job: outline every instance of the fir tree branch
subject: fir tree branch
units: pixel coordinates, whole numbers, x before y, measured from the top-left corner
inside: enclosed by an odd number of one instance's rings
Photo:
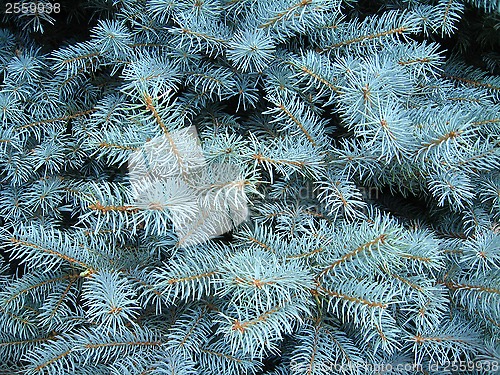
[[[387,234],[382,234],[369,241],[362,244],[352,251],[345,254],[339,259],[320,271],[317,276],[317,279],[320,280],[336,267],[344,263],[349,261],[356,256],[362,252],[367,251],[371,251],[372,246],[377,246],[380,244],[384,244],[388,236]]]
[[[296,14],[296,13],[300,8],[304,8],[311,4],[312,4],[313,0],[301,0],[301,1],[290,6],[286,9],[278,13],[274,17],[270,18],[264,23],[258,26],[260,28],[268,28],[274,26],[278,22],[283,20],[286,18]]]
[[[323,292],[328,296],[341,299],[358,304],[364,305],[368,307],[373,308],[387,309],[388,307],[387,303],[382,302],[378,301],[372,301],[365,299],[344,294],[326,288],[318,284],[318,289]]]
[[[18,239],[12,236],[9,240],[14,246],[19,247],[21,246],[37,250],[57,257],[68,262],[68,263],[77,265],[85,269],[90,271],[91,273],[95,273],[96,269],[81,261],[55,250],[49,248],[45,248],[34,243]]]
[[[16,130],[20,131],[21,130],[30,128],[42,125],[45,125],[49,123],[61,121],[66,121],[83,116],[85,116],[95,112],[95,109],[88,109],[90,110],[86,110],[69,115],[56,118],[47,119],[45,120],[37,121],[17,127]]]

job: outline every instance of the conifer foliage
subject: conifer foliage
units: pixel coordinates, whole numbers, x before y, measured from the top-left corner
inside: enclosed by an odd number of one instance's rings
[[[61,4],[61,13],[5,13],[0,31],[0,245],[0,373],[31,375],[91,374],[95,375],[380,374],[496,373],[500,366],[500,86],[498,51],[500,10],[499,0],[426,0],[369,2],[348,0],[90,0]],[[51,40],[52,27],[90,20],[90,33]],[[483,22],[480,37],[471,41],[463,31],[475,22]],[[466,46],[485,50],[485,56],[470,56]]]

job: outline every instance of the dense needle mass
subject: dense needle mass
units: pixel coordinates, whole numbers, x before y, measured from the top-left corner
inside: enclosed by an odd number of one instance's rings
[[[190,375],[379,374],[404,363],[398,374],[443,374],[447,369],[479,374],[494,373],[500,367],[500,151],[499,2],[494,0],[378,1],[304,0],[91,0],[68,3],[45,0],[37,2],[39,13],[5,13],[0,31],[0,264],[0,374],[41,375],[112,375],[167,374]]]

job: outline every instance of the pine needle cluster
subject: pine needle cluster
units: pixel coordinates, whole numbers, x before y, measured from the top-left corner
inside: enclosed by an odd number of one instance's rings
[[[0,374],[39,375],[136,375],[143,374],[214,375],[441,374],[446,373],[493,374],[500,368],[500,82],[497,47],[500,36],[500,3],[496,0],[417,0],[368,2],[351,0],[89,0],[61,5],[61,14],[5,14],[0,32],[0,248],[4,260],[0,264]],[[89,32],[52,40],[51,33],[64,22],[80,24],[90,22]],[[463,32],[476,22],[484,25],[476,44]],[[467,45],[487,51],[480,57],[467,55]]]

